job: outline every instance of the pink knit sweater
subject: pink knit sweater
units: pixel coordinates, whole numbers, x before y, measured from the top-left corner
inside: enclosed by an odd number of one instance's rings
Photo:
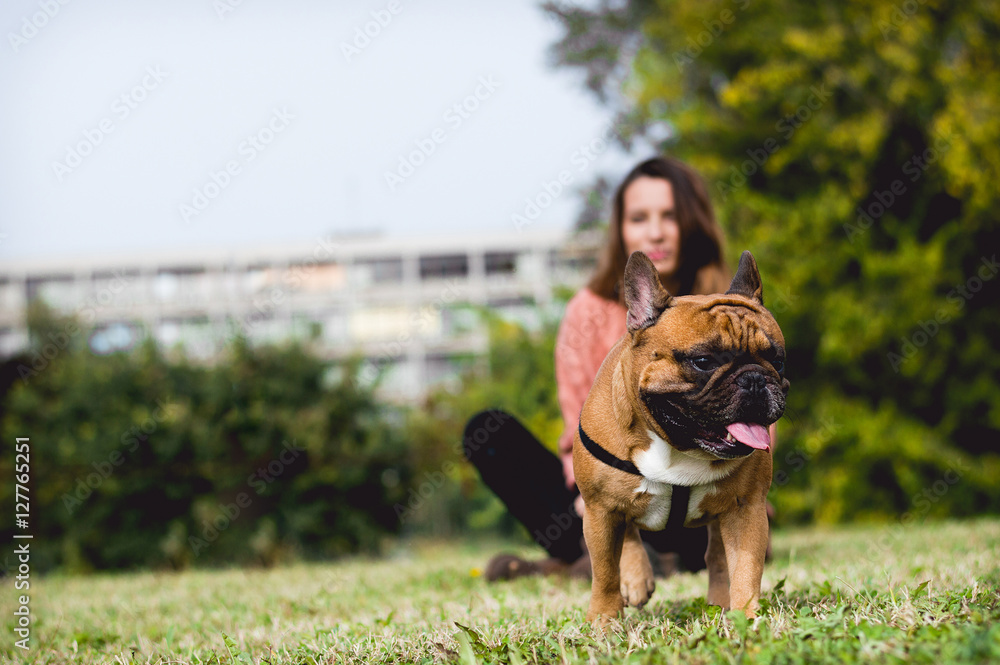
[[[559,440],[559,450],[562,455],[571,454],[573,442],[583,404],[605,356],[626,331],[627,309],[618,303],[603,298],[584,287],[569,302],[557,336],[555,351],[555,374],[558,391],[558,398],[565,425],[564,431]]]

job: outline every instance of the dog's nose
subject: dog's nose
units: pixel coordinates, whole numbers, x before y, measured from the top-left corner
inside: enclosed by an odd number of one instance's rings
[[[759,372],[747,371],[740,375],[736,380],[736,384],[742,389],[752,393],[760,393],[765,391],[767,381],[765,376]]]

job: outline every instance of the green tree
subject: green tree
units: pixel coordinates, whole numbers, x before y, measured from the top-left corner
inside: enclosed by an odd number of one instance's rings
[[[899,515],[967,514],[1000,508],[1000,462],[995,443],[1000,437],[1000,306],[996,261],[1000,166],[1000,4],[988,1],[799,3],[788,0],[603,3],[593,10],[548,3],[547,10],[563,22],[564,36],[552,49],[556,63],[586,69],[588,87],[615,108],[625,137],[668,135],[658,147],[693,164],[708,179],[728,235],[731,258],[750,248],[762,269],[767,300],[787,336],[792,392],[778,450],[774,498],[782,518],[826,521]]]

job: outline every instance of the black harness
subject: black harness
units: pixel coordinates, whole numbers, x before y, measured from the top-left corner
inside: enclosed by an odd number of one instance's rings
[[[597,459],[607,465],[624,472],[642,477],[642,473],[632,462],[618,458],[594,441],[583,429],[581,423],[578,428],[581,441],[586,449]],[[668,529],[683,526],[686,519],[690,497],[690,486],[672,485],[671,504],[667,522],[664,529]]]

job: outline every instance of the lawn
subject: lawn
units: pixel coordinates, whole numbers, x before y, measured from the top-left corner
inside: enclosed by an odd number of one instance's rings
[[[785,530],[775,533],[775,557],[764,572],[763,616],[754,623],[704,604],[707,574],[683,574],[659,581],[652,602],[642,611],[631,610],[606,636],[596,635],[584,619],[589,583],[553,578],[487,584],[477,572],[499,545],[483,543],[421,543],[399,546],[385,559],[297,565],[268,570],[231,570],[36,578],[31,581],[32,647],[27,653],[13,647],[15,593],[8,579],[0,606],[5,626],[0,648],[6,661],[45,663],[434,663],[736,663],[840,663],[845,662],[1000,663],[1000,519],[901,526]],[[531,547],[506,547],[536,556]]]

